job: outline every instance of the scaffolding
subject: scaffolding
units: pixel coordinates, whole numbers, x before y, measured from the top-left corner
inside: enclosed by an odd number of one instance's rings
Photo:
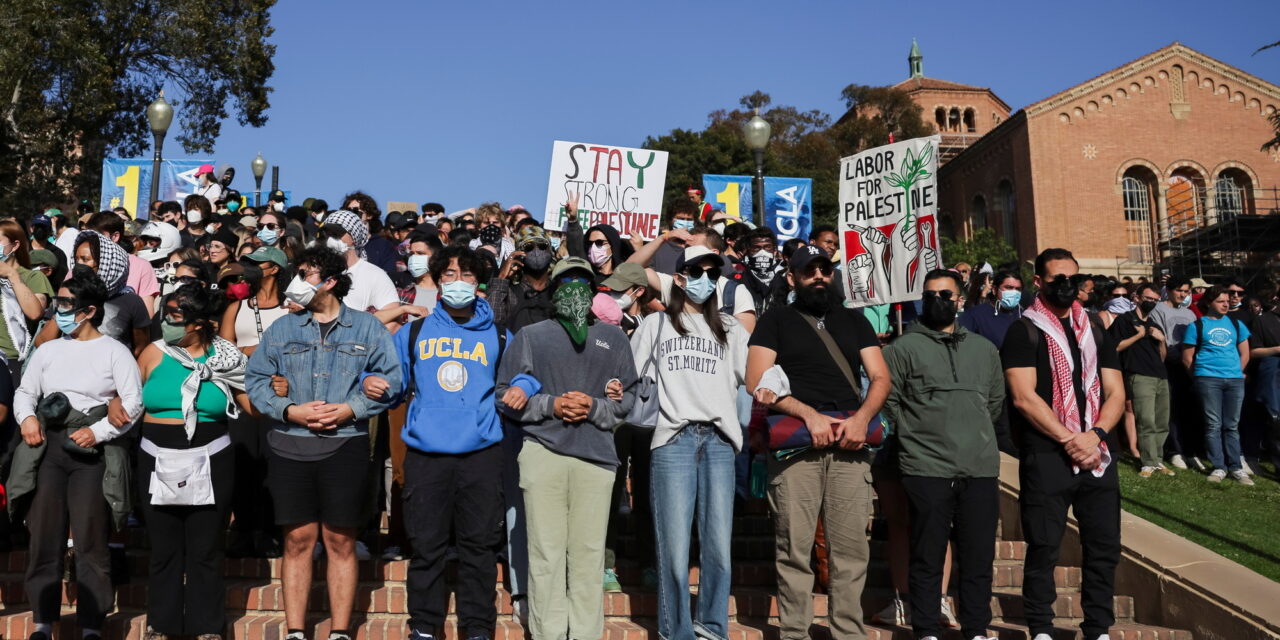
[[[1280,188],[1233,188],[1228,184],[1206,189],[1200,185],[1177,193],[1169,191],[1165,214],[1156,231],[1160,270],[1189,277],[1199,277],[1209,281],[1228,276],[1238,277],[1247,287],[1270,279],[1280,250]]]

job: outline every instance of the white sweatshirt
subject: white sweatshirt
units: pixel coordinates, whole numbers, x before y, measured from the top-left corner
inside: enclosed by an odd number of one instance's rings
[[[28,417],[35,415],[39,400],[44,396],[57,392],[63,392],[74,409],[84,412],[119,396],[131,422],[116,430],[105,417],[89,426],[98,443],[111,440],[126,432],[142,412],[141,378],[138,365],[129,349],[113,338],[103,336],[94,340],[82,341],[65,337],[47,342],[34,351],[20,385],[16,391],[13,404],[15,417],[19,424]]]
[[[648,363],[648,375],[656,380],[660,410],[652,442],[653,450],[665,444],[688,422],[712,422],[738,452],[742,447],[742,435],[737,412],[738,387],[744,384],[749,335],[736,319],[721,314],[727,333],[727,344],[720,344],[701,315],[684,313],[681,320],[688,335],[681,336],[665,313],[654,313],[645,318],[635,332],[631,341],[637,374],[643,376]]]

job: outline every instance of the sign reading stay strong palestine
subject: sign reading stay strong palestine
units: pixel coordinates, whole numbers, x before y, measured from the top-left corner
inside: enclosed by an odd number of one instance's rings
[[[578,216],[584,229],[600,224],[614,225],[624,237],[636,234],[649,241],[657,236],[661,215],[668,156],[667,152],[560,141],[555,140],[543,223],[547,230],[563,230],[567,222],[564,206],[570,195],[578,193]]]
[[[840,210],[839,225],[846,293],[851,304],[856,307],[921,299],[924,275],[942,264],[937,225],[937,152],[940,136],[932,136],[904,141],[868,150],[841,160],[839,191]]]

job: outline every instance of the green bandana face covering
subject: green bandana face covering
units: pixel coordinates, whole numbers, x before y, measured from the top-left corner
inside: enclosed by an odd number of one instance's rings
[[[590,287],[586,283],[578,282],[561,284],[556,290],[553,296],[553,301],[556,311],[556,317],[559,323],[565,328],[574,344],[580,346],[584,344],[587,336],[588,330],[587,320],[592,301],[592,295]]]

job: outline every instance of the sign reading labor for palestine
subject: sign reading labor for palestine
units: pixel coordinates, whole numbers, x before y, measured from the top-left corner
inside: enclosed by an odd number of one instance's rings
[[[846,296],[854,307],[916,300],[921,298],[924,277],[927,272],[942,265],[937,224],[937,152],[940,136],[932,136],[904,141],[868,150],[841,160],[839,191],[839,226]]]
[[[624,237],[638,235],[648,241],[657,237],[660,222],[668,156],[667,152],[561,141],[555,141],[543,222],[547,230],[563,230],[568,222],[564,205],[573,194],[578,195],[578,217],[584,229],[600,224],[607,224],[617,228]]]

